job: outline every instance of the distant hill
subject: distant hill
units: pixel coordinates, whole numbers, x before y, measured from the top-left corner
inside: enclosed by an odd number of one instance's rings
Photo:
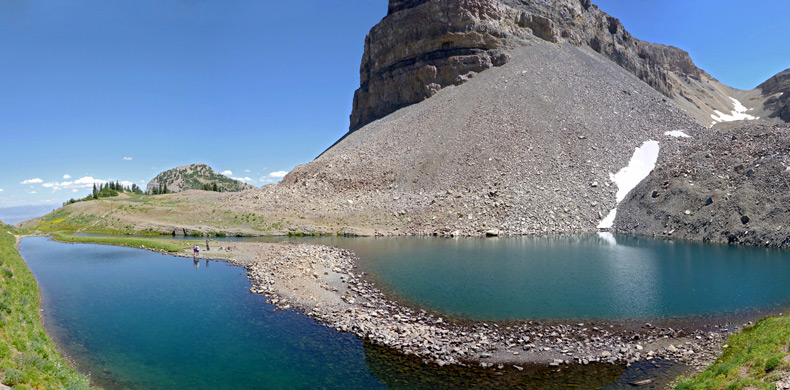
[[[45,205],[31,205],[0,208],[0,221],[12,225],[14,225],[20,222],[44,215],[59,207],[57,204],[49,204]]]
[[[254,188],[253,186],[218,173],[206,164],[199,163],[174,168],[160,173],[147,184],[146,192],[150,194],[161,185],[166,186],[169,192],[179,192],[193,189],[200,190],[206,185],[212,186],[216,184],[219,190],[223,192],[236,192]]]

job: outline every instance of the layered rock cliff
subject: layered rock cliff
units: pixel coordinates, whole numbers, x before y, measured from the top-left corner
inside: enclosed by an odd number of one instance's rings
[[[355,92],[350,126],[352,130],[401,108],[433,96],[442,87],[461,84],[481,71],[505,64],[514,48],[536,41],[567,42],[577,46],[587,46],[607,57],[666,96],[676,96],[678,87],[669,74],[683,75],[680,79],[700,80],[707,75],[695,66],[687,52],[673,47],[644,42],[632,37],[617,19],[605,14],[588,0],[531,1],[523,0],[390,0],[388,15],[367,34],[361,68],[360,88]]]
[[[617,19],[603,12],[588,0],[390,0],[387,16],[377,25],[372,28],[366,38],[360,73],[360,87],[355,93],[350,122],[351,131],[406,106],[429,98],[442,88],[463,83],[482,71],[505,64],[514,49],[535,41],[564,42],[593,49],[673,100],[702,125],[708,126],[727,119],[743,105],[749,116],[738,115],[734,117],[759,117],[776,122],[790,121],[790,110],[787,103],[788,95],[772,98],[757,92],[743,91],[726,86],[696,66],[688,53],[675,47],[642,41],[631,36]],[[779,74],[779,80],[787,80]]]

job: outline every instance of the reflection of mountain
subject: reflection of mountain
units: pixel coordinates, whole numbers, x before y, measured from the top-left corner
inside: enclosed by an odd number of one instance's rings
[[[388,348],[375,345],[365,340],[364,345],[366,362],[373,375],[391,389],[569,389],[600,389],[617,381],[626,371],[624,366],[608,364],[570,365],[560,368],[526,366],[522,372],[512,367],[507,367],[502,370],[484,369],[476,366],[472,367],[447,366],[443,367],[432,364],[423,364],[419,358],[402,355]]]

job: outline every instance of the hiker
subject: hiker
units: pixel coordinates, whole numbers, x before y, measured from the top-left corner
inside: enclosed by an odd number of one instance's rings
[[[197,249],[197,245],[193,245],[193,258],[197,256],[198,251]]]
[[[209,245],[209,239],[206,239],[206,251],[209,251],[210,250]]]

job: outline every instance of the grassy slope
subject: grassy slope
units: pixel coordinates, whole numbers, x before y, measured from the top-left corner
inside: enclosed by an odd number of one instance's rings
[[[89,389],[89,378],[70,368],[57,351],[53,342],[46,334],[42,324],[39,309],[39,293],[36,281],[19,254],[15,247],[15,237],[9,232],[13,229],[0,223],[0,329],[0,375],[4,384],[13,385],[15,389]]]
[[[71,204],[58,209],[47,215],[22,223],[26,231],[33,232],[49,233],[61,231],[119,235],[146,235],[155,236],[172,234],[174,227],[188,227],[190,234],[225,235],[257,235],[286,234],[282,227],[284,220],[270,217],[265,219],[260,215],[242,210],[224,210],[216,207],[217,200],[227,195],[208,191],[194,191],[187,193],[183,193],[151,196],[125,193],[115,197]]]
[[[676,385],[676,389],[683,390],[734,389],[776,389],[775,384],[777,380],[790,377],[790,354],[788,350],[790,343],[790,316],[767,318],[735,335],[731,336],[723,355],[711,366],[691,379],[683,379]]]
[[[203,240],[170,240],[158,238],[131,237],[129,236],[97,237],[75,236],[65,232],[55,232],[51,235],[56,241],[72,243],[89,243],[111,245],[134,247],[143,247],[156,250],[163,250],[169,252],[182,252],[190,248],[195,244],[202,244]]]

